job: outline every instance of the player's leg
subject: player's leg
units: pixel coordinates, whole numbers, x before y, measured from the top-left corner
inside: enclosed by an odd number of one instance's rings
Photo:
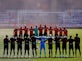
[[[50,48],[49,50],[49,58],[50,56]]]
[[[19,53],[19,46],[17,49],[17,56]]]
[[[77,56],[77,46],[75,44],[75,56]]]
[[[46,58],[46,49],[44,45],[44,54]]]
[[[60,46],[59,44],[59,52],[61,56],[61,51]]]
[[[56,45],[55,54],[56,56],[57,54],[57,47]]]
[[[49,58],[50,56],[50,45],[48,45],[49,53]]]
[[[34,48],[32,48],[32,54],[34,58]]]
[[[12,51],[12,47],[11,45],[10,54],[11,56]]]
[[[64,56],[64,46],[62,46],[62,53]]]
[[[52,49],[51,50],[51,56],[53,56]]]
[[[79,45],[78,48],[80,56],[81,56],[81,52],[80,47]]]
[[[26,55],[26,48],[25,47],[24,52],[25,50],[24,55]]]
[[[42,54],[42,47],[40,45],[40,58]]]
[[[13,48],[13,51],[15,57],[15,48]]]
[[[69,57],[70,55],[70,50],[71,50],[69,46]]]
[[[67,55],[67,47],[65,45],[65,55]]]
[[[8,45],[7,47],[7,56],[8,54]]]
[[[4,50],[3,55],[5,55],[5,47],[4,45]]]
[[[29,55],[29,48],[28,50],[28,57]]]
[[[20,52],[22,56],[22,47],[21,45]]]
[[[37,57],[37,49],[35,47],[35,53]]]
[[[74,50],[72,45],[72,51],[74,57]]]

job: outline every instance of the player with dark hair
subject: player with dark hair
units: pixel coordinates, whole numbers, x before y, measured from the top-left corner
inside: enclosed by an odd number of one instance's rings
[[[23,40],[21,36],[19,34],[19,37],[17,39],[17,56],[19,53],[19,49],[20,51],[22,56],[22,42]]]
[[[19,30],[19,34],[22,38],[23,34],[23,30],[21,26]]]
[[[56,49],[55,54],[56,56],[57,54],[57,50],[58,48],[61,56],[60,44],[60,38],[57,34],[55,37],[55,41],[54,39],[56,48],[55,51]]]
[[[7,50],[7,53],[6,53],[8,56],[8,49],[9,41],[8,36],[7,34],[5,39],[4,37],[4,50],[3,55],[5,55],[5,50]]]
[[[36,43],[36,39],[34,35],[36,34],[33,34],[31,38],[32,46],[32,53],[34,58],[34,50],[36,55],[37,57],[37,52]]]
[[[56,26],[54,29],[55,36],[59,34],[58,33],[59,30]]]
[[[15,38],[16,37],[18,36],[18,30],[19,29],[15,28],[13,33]]]
[[[64,36],[67,36],[68,35],[68,31],[65,27],[63,30],[64,34]]]
[[[25,53],[24,53],[26,56],[26,51],[28,51],[28,56],[29,58],[29,53],[30,47],[29,49],[29,44],[31,40],[28,35],[27,36],[26,35],[24,39],[25,43]]]
[[[80,45],[80,38],[79,38],[77,33],[75,39],[74,37],[75,45],[75,56],[77,52],[78,49],[79,51],[79,53],[81,57]]]
[[[48,46],[49,52],[49,56],[50,58],[53,54],[52,53],[53,45],[52,47],[53,43],[53,40],[51,36],[51,35],[50,33],[50,38],[48,40]]]
[[[42,36],[43,27],[40,25],[39,30],[39,36]]]
[[[66,36],[64,36],[61,41],[62,41],[62,53],[64,56],[64,51],[65,49],[65,54],[67,54],[67,41],[68,41]]]
[[[44,29],[44,36],[48,36],[47,35],[48,28],[45,24]]]
[[[31,27],[29,30],[30,32],[30,38],[33,34],[33,30],[34,30],[32,26]]]
[[[24,39],[26,35],[27,37],[28,33],[28,28],[25,26],[24,30],[23,28],[24,32]]]
[[[14,36],[10,38],[10,56],[13,49],[14,56],[15,54],[15,42],[16,40]]]
[[[68,38],[69,46],[69,57],[70,55],[70,51],[72,48],[73,56],[74,54],[74,50],[73,45],[74,39],[73,41],[72,36],[70,36],[69,40]]]
[[[51,34],[53,34],[52,30],[53,31],[52,27],[50,26],[49,30],[49,34],[53,35]]]

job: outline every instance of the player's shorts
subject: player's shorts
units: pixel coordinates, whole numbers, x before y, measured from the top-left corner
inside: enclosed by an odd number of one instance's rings
[[[18,50],[21,49],[22,51],[22,44],[19,44],[18,46]]]
[[[29,45],[25,45],[25,50],[29,50]]]
[[[61,48],[66,50],[66,44],[63,44],[62,46],[63,47]]]
[[[15,45],[11,45],[11,51],[13,49],[14,50],[15,49]]]
[[[56,45],[56,49],[59,48],[60,50],[60,43],[57,43]]]
[[[39,33],[39,36],[42,36],[42,33]]]
[[[15,34],[14,37],[17,37],[19,35]]]
[[[32,44],[32,49],[36,49],[36,45],[34,44]]]
[[[44,36],[47,36],[47,33],[45,31]]]
[[[75,49],[80,49],[80,45],[75,45]]]
[[[69,49],[72,49],[73,51],[73,45],[69,45]]]
[[[24,34],[24,37],[28,35],[29,34]]]
[[[8,45],[4,45],[4,49],[8,49]]]
[[[47,45],[49,46],[48,49],[52,49],[52,44]]]
[[[55,34],[55,36],[57,35],[59,34]]]

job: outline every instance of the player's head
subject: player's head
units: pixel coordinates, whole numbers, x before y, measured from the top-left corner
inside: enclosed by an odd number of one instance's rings
[[[8,35],[6,35],[6,38],[8,38]]]
[[[31,28],[32,30],[32,25]]]
[[[67,28],[64,27],[63,29],[65,30]]]
[[[46,25],[43,26],[46,28]]]
[[[72,37],[73,36],[70,36],[70,40]]]
[[[26,26],[25,27],[26,29]]]
[[[78,34],[76,34],[76,37],[78,37]]]
[[[19,38],[22,38],[21,34],[20,36],[19,34]]]
[[[50,30],[52,28],[50,25]]]
[[[37,24],[35,27],[37,28]]]

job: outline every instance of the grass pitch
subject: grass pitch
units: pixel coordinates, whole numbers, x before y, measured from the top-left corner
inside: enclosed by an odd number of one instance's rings
[[[10,36],[8,37],[11,37],[13,33],[13,29],[0,29],[0,61],[81,61],[82,59],[82,57],[79,56],[79,52],[77,53],[77,57],[74,58],[14,58],[11,56],[13,58],[3,58],[3,40],[6,34]],[[81,38],[81,42],[80,47],[81,45],[81,53],[82,51],[82,29],[68,29],[69,35],[69,36],[72,35],[74,39],[76,33],[78,33],[80,38]],[[46,43],[46,52],[47,50],[46,56],[48,57],[49,56],[48,51],[48,47]],[[55,56],[55,44],[53,44],[53,56]],[[39,48],[39,44],[37,44],[38,48],[37,50],[38,52],[38,56],[40,56],[39,53],[40,53]],[[30,49],[30,56],[32,56],[32,51]],[[69,52],[68,48],[68,44],[67,47],[67,51]],[[42,56],[44,57],[44,53],[42,53]],[[24,49],[23,51],[23,57],[24,55]],[[59,52],[58,55],[59,57]],[[23,47],[24,47],[24,46],[23,45]],[[17,51],[17,50],[16,49],[16,51]],[[67,55],[68,55],[68,54],[67,53]],[[72,54],[71,55],[72,57]]]

